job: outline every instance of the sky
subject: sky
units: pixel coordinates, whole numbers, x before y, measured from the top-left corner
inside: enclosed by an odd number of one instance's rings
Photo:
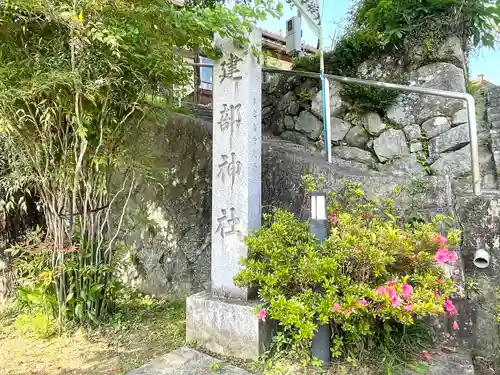
[[[353,3],[353,0],[320,0],[320,4],[325,3],[334,3],[321,8],[324,31],[325,36],[324,41],[325,49],[328,49],[332,42],[331,38],[338,38],[342,31],[343,26],[347,25],[347,14]],[[476,77],[479,74],[484,74],[486,79],[495,84],[500,85],[500,47],[496,50],[484,49],[473,54],[470,58],[469,63],[472,77]],[[280,20],[271,18],[263,22],[261,27],[267,30],[275,32],[285,31],[285,21],[295,15],[297,10],[286,3],[283,14]],[[303,30],[303,39],[306,43],[316,47],[317,42],[317,38],[305,22],[302,22]]]

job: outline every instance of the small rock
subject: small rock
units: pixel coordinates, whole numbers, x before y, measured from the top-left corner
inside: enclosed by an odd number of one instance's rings
[[[461,67],[465,67],[465,58],[463,46],[462,41],[456,36],[452,36],[443,42],[443,44],[438,47],[437,50],[436,58],[445,61],[451,60],[456,63]]]
[[[452,127],[449,121],[446,117],[435,117],[425,121],[422,125],[422,129],[424,133],[428,138],[432,138],[447,131]]]
[[[482,177],[481,185],[483,189],[488,190],[497,190],[497,178],[496,174],[487,174]]]
[[[374,141],[374,150],[380,161],[384,162],[384,161],[393,159],[404,155],[409,154],[409,149],[406,142],[406,138],[403,130],[389,129]]]
[[[395,101],[388,109],[386,115],[387,117],[392,123],[397,124],[403,127],[413,124],[415,121],[415,116],[411,113],[412,107],[419,99],[419,95],[412,93],[410,94],[401,94],[397,97]]]
[[[299,113],[300,107],[299,103],[294,101],[291,101],[286,110],[286,113],[289,115],[295,116]]]
[[[487,111],[488,122],[495,122],[500,121],[500,110],[497,108],[489,108]]]
[[[295,94],[291,91],[290,91],[286,93],[281,99],[278,106],[278,110],[283,111],[284,111],[287,109],[291,102],[297,101],[297,98]]]
[[[343,139],[345,139],[344,138],[351,127],[350,123],[341,119],[335,117],[331,117],[330,119],[331,135],[331,139],[333,142],[337,142]]]
[[[461,148],[470,142],[469,135],[468,124],[462,124],[449,130],[430,140],[429,145],[429,152],[431,156],[445,152],[453,151]]]
[[[342,146],[332,148],[332,153],[338,157],[345,160],[350,160],[359,162],[370,165],[374,164],[376,162],[374,156],[368,151],[360,149],[356,147]]]
[[[371,139],[367,142],[366,147],[371,150],[373,150],[374,140],[373,138],[369,138]]]
[[[355,127],[351,128],[345,137],[345,140],[348,145],[360,148],[364,148],[370,138],[369,135],[365,129],[359,126],[353,126]]]
[[[459,150],[443,154],[440,155],[439,159],[432,164],[431,168],[435,174],[440,175],[449,175],[453,177],[456,177],[471,173],[470,145],[468,145]]]
[[[342,100],[340,93],[342,89],[342,85],[335,81],[330,81],[329,90],[330,88],[330,116],[338,117],[344,112],[345,108],[345,104]],[[311,112],[317,117],[323,119],[322,106],[322,90],[321,90],[313,97],[311,105]]]
[[[320,90],[318,88],[319,80],[310,79],[303,82],[298,86],[295,88],[294,93],[300,98],[305,96],[311,98]]]
[[[387,173],[394,175],[403,176],[423,176],[428,175],[424,167],[423,167],[416,154],[406,155],[396,159],[383,165],[381,171]]]
[[[285,86],[290,90],[292,91],[301,84],[301,79],[297,76],[289,76],[286,80]]]
[[[400,59],[393,56],[382,56],[374,59],[366,60],[360,64],[357,70],[357,78],[381,81],[385,82],[390,81],[392,77],[396,74],[401,73],[402,69],[402,62]]]
[[[284,119],[285,118],[281,117],[276,120],[277,121],[271,122],[272,126],[272,133],[276,135],[279,135],[285,131],[285,126]]]
[[[452,99],[447,102],[447,103],[444,109],[444,114],[447,116],[451,116],[455,113],[462,109],[466,108],[466,104],[464,100],[456,99]]]
[[[410,146],[410,152],[413,153],[419,152],[423,150],[423,146],[421,142],[416,142],[418,143],[411,143]]]
[[[376,136],[377,135],[381,134],[387,127],[387,125],[383,122],[381,118],[377,113],[373,112],[369,112],[364,115],[362,121],[363,119],[363,124],[366,130],[371,134]]]
[[[408,141],[414,141],[422,139],[421,128],[417,124],[413,124],[405,127],[403,130],[405,134]]]
[[[275,100],[275,98],[271,95],[264,92],[262,94],[262,108],[270,106],[272,106]]]
[[[293,117],[289,116],[285,116],[284,121],[284,125],[286,129],[290,130],[294,130],[295,126],[295,121]]]
[[[261,113],[262,119],[266,119],[271,117],[273,113],[274,109],[272,106],[268,106],[268,107],[263,108]]]
[[[430,375],[474,375],[474,369],[471,358],[469,353],[461,351],[453,354],[439,355],[440,354],[433,355],[426,366],[425,374]],[[422,374],[422,371],[408,370],[407,375],[415,375]]]
[[[280,83],[280,77],[277,75],[273,75],[269,81],[267,83],[267,91],[270,95],[271,94],[275,93]]]
[[[285,131],[285,132],[281,134],[281,138],[282,138],[296,144],[304,146],[307,148],[313,147],[309,142],[309,141],[306,135],[297,132],[291,131]]]
[[[454,126],[468,123],[467,109],[463,109],[453,114],[451,122],[453,127]]]
[[[295,124],[295,130],[307,134],[310,139],[314,140],[318,140],[323,131],[323,126],[322,122],[311,113],[307,111],[302,111],[299,116]]]

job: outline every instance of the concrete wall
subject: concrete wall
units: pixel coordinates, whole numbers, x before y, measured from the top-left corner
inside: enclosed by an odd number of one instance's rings
[[[500,312],[500,297],[497,292],[500,287],[500,194],[477,197],[460,197],[456,199],[456,211],[463,233],[462,253],[464,270],[467,282],[467,294],[469,302],[468,310],[470,322],[472,326],[470,332],[471,336],[469,342],[474,354],[491,359],[499,353],[500,347],[500,335],[497,317]],[[473,262],[476,249],[485,249],[491,254],[490,266],[485,269],[480,269],[474,266]]]

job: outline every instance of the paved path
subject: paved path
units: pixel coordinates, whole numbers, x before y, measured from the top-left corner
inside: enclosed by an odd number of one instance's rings
[[[251,375],[246,371],[224,363],[216,359],[193,349],[183,347],[167,354],[148,364],[138,369],[131,371],[126,375],[210,375],[214,374],[227,375]],[[221,364],[220,371],[214,372],[211,366],[216,362]]]

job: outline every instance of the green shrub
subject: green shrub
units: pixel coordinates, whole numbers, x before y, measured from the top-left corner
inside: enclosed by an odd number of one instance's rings
[[[356,100],[348,99],[352,107],[362,112],[369,111],[378,112],[381,116],[385,115],[384,111],[391,105],[393,104],[400,93],[399,91],[388,89],[380,89],[372,87],[357,85],[347,85],[342,88],[341,95],[344,98],[354,98]]]
[[[265,304],[258,316],[275,320],[294,344],[304,347],[312,338],[318,324],[330,323],[334,330],[331,349],[334,356],[339,357],[355,358],[361,347],[365,347],[371,338],[382,336],[393,327],[412,326],[418,319],[428,316],[437,316],[447,311],[451,314],[457,313],[449,298],[453,290],[453,282],[444,279],[444,270],[437,263],[456,260],[456,254],[443,247],[455,247],[460,241],[459,231],[454,229],[447,231],[446,238],[438,231],[450,219],[439,214],[429,223],[419,223],[399,225],[399,219],[391,213],[392,201],[380,202],[368,199],[356,183],[348,183],[338,195],[331,193],[328,208],[330,225],[328,238],[322,245],[310,234],[308,222],[296,220],[292,213],[282,210],[275,210],[273,214],[265,217],[269,224],[246,238],[249,249],[249,258],[241,260],[244,267],[235,279],[238,285],[257,288]]]
[[[102,261],[98,264],[92,264],[87,257],[75,248],[65,249],[57,254],[57,256],[64,256],[64,263],[56,265],[52,263],[53,253],[41,239],[42,233],[38,232],[29,233],[25,242],[17,244],[8,250],[14,257],[13,264],[17,282],[16,293],[16,300],[22,310],[27,311],[31,314],[44,314],[48,320],[57,319],[60,326],[66,323],[75,323],[79,324],[94,323],[106,316],[111,311],[118,292],[121,288],[121,284],[116,280],[114,264],[106,264]],[[60,282],[65,284],[64,292],[55,288]]]

